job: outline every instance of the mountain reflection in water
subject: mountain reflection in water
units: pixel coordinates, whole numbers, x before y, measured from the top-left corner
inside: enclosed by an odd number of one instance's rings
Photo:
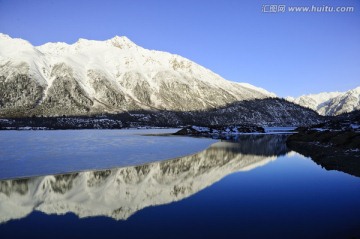
[[[184,157],[137,166],[120,168],[98,171],[90,171],[59,175],[53,175],[21,179],[0,181],[0,222],[4,223],[12,219],[17,219],[25,217],[35,210],[50,214],[64,214],[71,212],[80,217],[105,216],[118,220],[125,220],[138,211],[149,206],[165,204],[181,200],[194,194],[218,181],[224,177],[234,172],[251,170],[257,167],[262,166],[289,152],[285,143],[287,135],[244,135],[240,142],[217,142],[207,149],[198,153]]]

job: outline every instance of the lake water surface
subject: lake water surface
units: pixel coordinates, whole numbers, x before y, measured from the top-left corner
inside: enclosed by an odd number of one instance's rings
[[[64,130],[42,131],[0,131],[0,179],[34,176],[97,169],[135,165],[188,155],[205,149],[216,141],[211,139],[187,138],[179,136],[160,137],[150,135],[157,133],[163,134],[176,132],[177,129],[131,129],[127,130]],[[143,137],[145,134],[149,134],[150,136]]]
[[[154,131],[83,130],[79,131],[12,131],[0,132],[0,177],[4,179],[0,183],[0,238],[360,238],[360,179],[342,172],[325,170],[308,158],[288,149],[285,143],[287,135],[242,135],[235,142],[219,141],[201,138],[154,136],[140,136],[145,133]],[[74,172],[65,174],[60,172]]]

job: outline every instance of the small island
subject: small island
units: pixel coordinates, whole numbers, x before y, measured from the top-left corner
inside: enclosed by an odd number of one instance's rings
[[[262,127],[254,125],[240,125],[218,126],[198,126],[190,125],[192,126],[187,126],[173,134],[176,135],[181,135],[194,136],[207,137],[225,139],[230,138],[236,136],[240,134],[249,133],[265,133],[265,129]]]

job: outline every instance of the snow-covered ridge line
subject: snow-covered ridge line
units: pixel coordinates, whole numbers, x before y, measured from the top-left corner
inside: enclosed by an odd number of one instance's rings
[[[297,98],[290,97],[286,97],[287,101],[293,102],[302,106],[307,107],[316,111],[322,115],[326,115],[330,116],[337,115],[344,113],[348,113],[360,109],[360,86],[353,89],[349,90],[345,92],[323,92],[318,94],[314,94],[304,95]]]
[[[34,46],[22,39],[14,39],[1,33],[0,38],[0,82],[4,81],[4,85],[0,85],[0,90],[5,95],[0,95],[3,101],[1,110],[6,115],[17,113],[24,115],[45,115],[49,116],[66,115],[83,115],[89,113],[107,112],[112,113],[134,110],[174,110],[179,111],[202,110],[226,105],[237,101],[270,98],[277,96],[265,90],[245,83],[237,83],[226,80],[217,74],[184,57],[166,52],[145,49],[137,45],[126,37],[116,37],[103,41],[80,39],[72,44],[60,42],[56,43],[47,43],[40,46]],[[17,85],[21,91],[14,91],[12,85]]]
[[[179,65],[174,67],[185,68],[191,68],[195,65],[198,74],[211,74],[214,78],[213,80],[222,80],[220,76],[201,66],[179,55],[161,51],[145,49],[137,45],[125,36],[116,36],[110,39],[102,41],[98,40],[90,40],[81,38],[76,42],[72,44],[68,44],[63,42],[51,42],[38,46],[34,46],[28,41],[18,38],[11,38],[9,35],[1,34],[0,41],[16,42],[16,50],[5,47],[0,47],[0,55],[5,57],[9,55],[16,57],[19,52],[24,51],[28,51],[28,57],[34,57],[30,55],[31,49],[40,55],[45,56],[59,57],[60,59],[53,60],[53,62],[77,63],[82,65],[82,67],[89,68],[97,64],[99,69],[107,62],[106,67],[108,67],[112,64],[113,68],[118,64],[123,62],[116,62],[124,60],[123,57],[127,58],[127,53],[134,58],[129,61],[127,61],[125,65],[133,65],[127,68],[136,68],[142,63],[140,68],[149,68],[154,66],[167,69],[171,63],[179,63]],[[265,90],[246,83],[240,83],[238,84],[253,90],[258,90],[265,94],[268,94],[275,97],[276,95]],[[200,79],[208,83],[215,83],[205,77]],[[114,51],[114,55],[108,52],[109,49]],[[152,56],[157,56],[157,59],[152,59]],[[96,53],[96,57],[90,56]],[[94,58],[88,61],[87,58]],[[141,53],[141,57],[136,55]],[[19,60],[28,60],[24,58]],[[180,62],[175,61],[180,60]]]
[[[81,39],[74,44],[58,43],[49,43],[35,47],[21,39],[14,39],[3,35],[0,39],[0,118],[21,118],[36,116],[56,117],[71,116],[117,115],[128,112],[135,113],[140,111],[157,112],[159,117],[155,117],[157,122],[164,122],[169,126],[169,118],[172,126],[184,125],[181,121],[185,120],[191,124],[201,124],[203,119],[192,120],[197,116],[197,112],[204,112],[210,125],[249,124],[268,125],[301,125],[321,120],[315,112],[310,111],[292,103],[277,98],[275,94],[249,84],[232,82],[224,79],[217,74],[196,63],[178,55],[165,52],[144,49],[125,37],[117,37],[104,41],[96,41]],[[149,117],[140,120],[152,120],[152,112]],[[124,123],[132,123],[125,119]]]

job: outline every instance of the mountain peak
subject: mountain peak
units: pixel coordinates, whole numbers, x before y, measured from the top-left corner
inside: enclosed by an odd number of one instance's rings
[[[128,48],[136,47],[137,45],[128,38],[125,36],[117,36],[116,34],[116,36],[106,41],[109,42],[112,44],[112,45],[121,49]]]
[[[97,42],[99,41],[84,39],[86,38],[79,38],[75,43],[74,45],[90,45]]]
[[[12,43],[16,43],[22,45],[32,46],[32,44],[26,40],[19,38],[14,38],[6,34],[2,33],[0,33],[0,40],[5,41],[11,41]]]
[[[128,49],[132,48],[137,47],[137,45],[125,36],[116,36],[112,38],[107,40],[102,41],[100,40],[89,40],[84,38],[80,38],[72,45],[76,48],[74,49],[79,49],[91,47],[91,48],[95,47],[95,48],[107,46],[114,47],[121,49]]]
[[[118,41],[127,41],[132,42],[130,39],[125,36],[119,36],[117,35],[115,36],[109,40]]]
[[[360,94],[360,86],[357,87],[353,89],[348,91],[350,93],[356,94]]]
[[[0,39],[11,39],[11,37],[10,36],[6,34],[0,33]]]

